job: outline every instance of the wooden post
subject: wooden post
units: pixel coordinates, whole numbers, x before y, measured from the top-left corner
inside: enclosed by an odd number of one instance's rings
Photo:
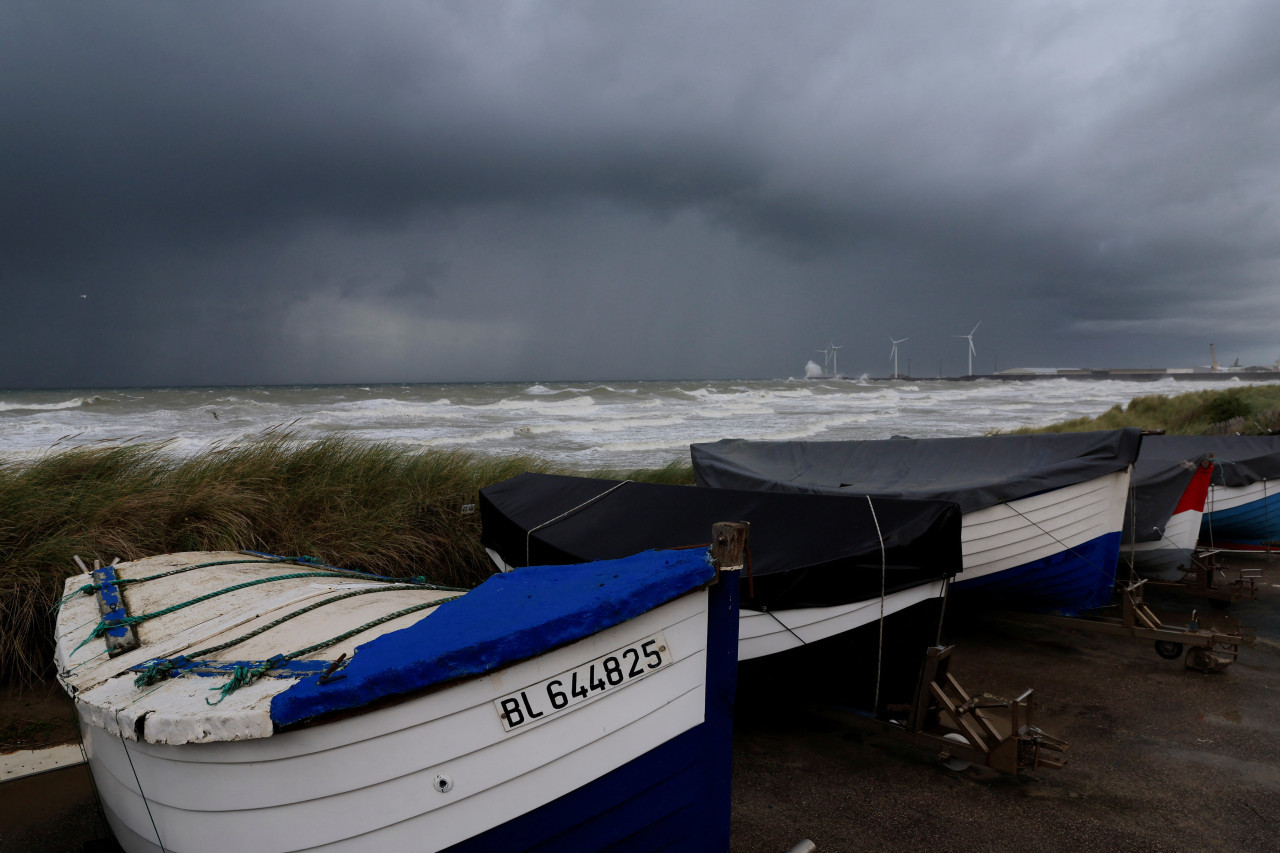
[[[120,589],[116,584],[115,561],[109,566],[102,567],[100,560],[95,560],[94,570],[91,574],[92,582],[99,587],[96,596],[100,614],[105,621],[121,620],[128,615]],[[118,625],[108,629],[105,639],[109,657],[113,657],[136,648],[140,645],[135,628],[131,625]]]
[[[711,548],[712,561],[718,569],[741,568],[745,562],[745,551],[749,529],[749,524],[745,522],[720,522],[713,525],[713,542]]]

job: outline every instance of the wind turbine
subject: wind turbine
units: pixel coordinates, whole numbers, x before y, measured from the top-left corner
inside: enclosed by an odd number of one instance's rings
[[[982,322],[980,320],[967,335],[958,335],[953,337],[964,338],[968,340],[968,375],[973,375],[972,364],[972,359],[976,351],[973,342],[973,335]]]
[[[844,346],[839,346],[829,343],[827,348],[816,351],[824,354],[824,371],[826,371],[828,376],[838,376],[837,354],[836,351]]]
[[[889,337],[892,343],[891,354],[894,364],[894,372],[893,377],[894,379],[898,378],[898,367],[897,348],[898,344],[909,340],[909,338],[896,340]]]

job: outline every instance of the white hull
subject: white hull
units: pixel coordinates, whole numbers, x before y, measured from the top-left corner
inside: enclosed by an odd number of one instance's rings
[[[883,600],[876,598],[834,606],[790,609],[766,612],[741,608],[739,619],[738,661],[743,661],[774,654],[813,643],[860,627],[884,616],[888,616],[932,598],[942,597],[945,582],[937,581],[887,595]],[[485,549],[499,571],[508,572],[513,569],[492,549]]]
[[[1217,512],[1235,509],[1275,496],[1279,488],[1277,484],[1264,481],[1259,481],[1243,486],[1226,486],[1215,484],[1211,485],[1205,507],[1206,512]]]
[[[1018,567],[1085,544],[1101,536],[1121,531],[1130,476],[1127,470],[965,514],[962,521],[963,574],[956,581],[964,582]]]
[[[227,850],[280,851],[311,850],[439,850],[534,809],[639,756],[703,720],[707,594],[702,591],[582,641],[486,676],[340,721],[250,741],[169,746],[128,740],[87,724],[83,730],[94,776],[114,831],[129,851],[157,850],[152,819],[161,839],[183,839],[181,851],[219,853]],[[680,659],[639,681],[512,733],[505,732],[493,700],[660,631]],[[435,780],[443,773],[453,782],[449,792],[436,791]]]
[[[139,623],[142,647],[110,659],[101,640],[88,639],[97,616],[95,596],[74,593],[88,576],[72,580],[58,620],[59,677],[76,702],[89,761],[108,821],[126,851],[409,851],[440,850],[493,832],[553,832],[593,821],[591,832],[608,836],[608,819],[562,805],[582,802],[580,790],[604,789],[630,799],[632,788],[677,742],[702,744],[714,691],[708,691],[710,626],[731,625],[735,634],[712,634],[721,654],[736,647],[736,603],[719,589],[736,589],[737,577],[674,595],[556,645],[545,640],[533,656],[502,657],[509,620],[485,622],[484,609],[464,609],[468,602],[510,601],[504,614],[530,609],[576,622],[588,612],[546,605],[585,589],[604,606],[631,600],[605,591],[608,569],[591,570],[557,586],[557,573],[514,578],[507,586],[520,591],[504,599],[471,591],[445,617],[438,607],[411,613],[412,626],[489,624],[474,637],[497,636],[499,645],[428,646],[419,654],[401,638],[437,635],[400,631],[405,616],[371,627],[353,639],[352,681],[363,694],[369,665],[387,650],[409,670],[374,669],[376,679],[449,660],[447,675],[407,694],[372,686],[374,697],[314,723],[277,707],[304,675],[263,676],[210,705],[228,674],[199,675],[222,661],[264,660],[260,640],[275,650],[297,648],[319,630],[333,637],[370,615],[362,609],[345,612],[338,605],[374,607],[389,615],[443,592],[398,589],[344,599],[311,625],[300,617],[235,646],[230,657],[200,656],[209,663],[139,689],[133,679],[144,661],[194,649],[279,616],[282,609],[332,591],[371,586],[343,578],[273,579],[172,612],[166,607],[195,587],[279,572],[259,564],[151,580],[128,589],[131,608],[165,614]],[[118,577],[142,577],[202,555],[173,555],[118,567]],[[468,676],[465,661],[474,653],[495,662]],[[712,616],[711,602],[730,602],[732,620]],[[674,831],[702,832],[704,817],[698,814]],[[566,699],[571,683],[584,685],[581,698]],[[331,691],[311,678],[305,690]],[[701,577],[702,562],[681,579]],[[715,670],[732,674],[731,657]],[[624,568],[613,577],[640,577]],[[727,833],[727,770],[724,824]]]
[[[1141,576],[1156,580],[1180,580],[1190,567],[1198,537],[1203,513],[1193,510],[1188,510],[1172,515],[1161,540],[1135,543],[1124,546],[1126,562],[1131,560],[1134,570]]]
[[[740,610],[738,656],[740,661],[763,657],[812,643],[853,630],[867,624],[943,594],[944,582],[940,581],[889,594],[882,601],[878,598],[843,605],[762,612],[744,609]]]

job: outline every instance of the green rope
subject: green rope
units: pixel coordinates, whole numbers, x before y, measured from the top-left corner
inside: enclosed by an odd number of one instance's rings
[[[239,688],[252,683],[267,672],[295,659],[329,647],[365,631],[406,615],[457,600],[464,596],[458,595],[431,602],[418,604],[386,615],[357,627],[332,638],[285,655],[278,655],[253,667],[238,666],[234,669],[232,677],[228,682],[220,687],[209,688],[220,692],[219,698],[215,701],[206,700],[207,705],[216,705]]]
[[[193,665],[196,658],[220,652],[253,638],[290,620],[329,604],[356,596],[378,592],[414,590],[419,587],[405,584],[397,584],[351,591],[331,597],[293,611],[234,639],[175,658],[152,660],[135,680],[135,686],[141,688],[153,684],[170,675],[174,669]]]
[[[396,581],[390,578],[326,565],[319,558],[307,556],[297,557],[284,557],[273,555],[264,555],[257,559],[248,560],[244,559],[216,561],[181,567],[157,574],[139,578],[121,578],[103,583],[83,585],[74,591],[62,597],[51,609],[50,613],[55,613],[68,601],[78,595],[87,595],[92,594],[107,585],[113,585],[117,587],[155,580],[198,569],[227,565],[274,563],[286,563],[313,566],[322,566],[328,570],[350,576],[405,583],[413,583],[424,588],[446,591],[463,591],[459,588],[449,587],[428,583],[425,576],[416,576],[410,579]]]
[[[115,580],[102,583],[84,585],[61,598],[50,611],[56,613],[67,601],[81,594],[87,595],[92,594],[107,585],[122,586],[158,579],[197,569],[223,565],[244,564],[253,564],[286,562],[288,558],[266,558],[253,560],[229,560],[205,563],[182,567],[154,575],[140,578],[119,578]]]
[[[112,628],[141,623],[234,591],[261,584],[283,580],[320,577],[345,577],[345,575],[329,572],[311,572],[307,573],[296,573],[257,579],[214,591],[198,597],[154,612],[108,620],[101,620],[89,635],[72,651],[72,655],[87,643],[104,635]]]

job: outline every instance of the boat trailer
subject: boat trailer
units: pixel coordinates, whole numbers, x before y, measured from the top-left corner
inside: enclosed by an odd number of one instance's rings
[[[1185,664],[1187,668],[1206,673],[1222,671],[1237,660],[1241,645],[1251,645],[1255,640],[1254,628],[1237,624],[1233,632],[1201,628],[1198,611],[1193,610],[1185,628],[1165,624],[1143,600],[1144,587],[1149,582],[1144,579],[1119,586],[1121,615],[1117,617],[1092,615],[1068,616],[1052,614],[1018,614],[1017,618],[1057,625],[1077,630],[1120,635],[1153,642],[1157,655],[1168,660],[1176,660],[1185,653]]]
[[[1257,598],[1257,586],[1263,575],[1261,567],[1242,567],[1231,570],[1234,577],[1228,577],[1228,571],[1215,557],[1222,549],[1209,549],[1198,552],[1194,555],[1183,579],[1178,581],[1148,581],[1152,588],[1175,591],[1208,600],[1211,606],[1222,609],[1234,602]]]
[[[911,705],[886,705],[891,719],[874,721],[845,711],[840,718],[877,726],[876,731],[911,743],[937,749],[945,767],[961,771],[972,763],[1015,775],[1023,770],[1060,769],[1066,764],[1067,742],[1046,733],[1034,725],[1034,694],[1030,688],[1012,701],[988,696],[973,697],[948,670],[954,645],[938,646],[927,649],[922,673]],[[1007,712],[997,715],[996,710]]]

